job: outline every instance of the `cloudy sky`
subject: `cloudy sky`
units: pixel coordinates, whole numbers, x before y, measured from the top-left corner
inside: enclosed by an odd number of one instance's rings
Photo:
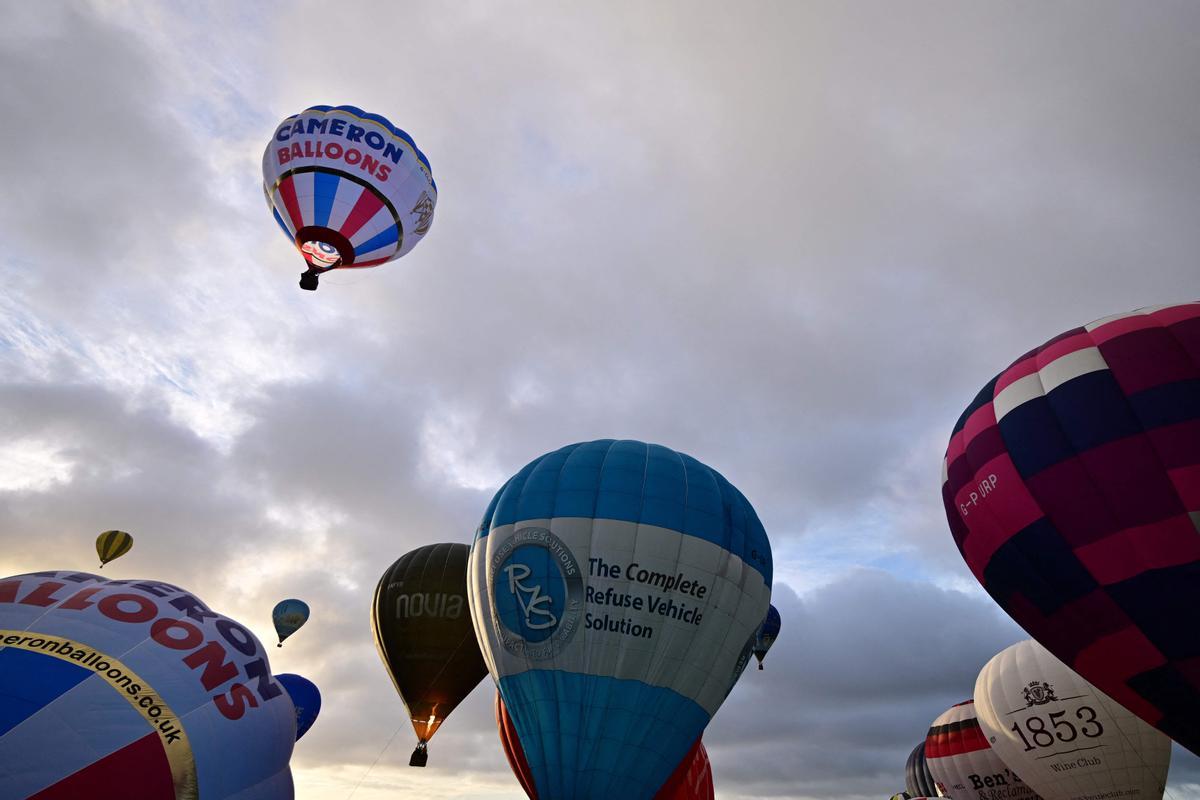
[[[905,756],[941,710],[969,695],[981,664],[1022,635],[972,580],[950,539],[940,501],[941,456],[953,422],[981,385],[1016,356],[1066,328],[1134,307],[1196,299],[1200,240],[1200,5],[1162,0],[1153,4],[1084,2],[433,3],[9,3],[0,32],[0,281],[0,574],[94,566],[93,537],[106,527],[133,531],[137,546],[111,572],[180,583],[268,639],[272,604],[299,595],[314,607],[312,621],[272,662],[320,684],[327,705],[293,758],[298,798],[519,798],[491,722],[491,682],[481,684],[436,737],[426,771],[406,767],[414,737],[370,639],[368,605],[382,567],[420,543],[468,540],[498,484],[536,455],[574,441],[613,437],[658,441],[713,464],[753,501],[772,538],[783,633],[763,672],[748,672],[705,734],[719,798],[876,798],[901,789]],[[349,103],[384,114],[411,133],[431,161],[441,194],[432,231],[409,257],[380,269],[327,275],[316,294],[297,288],[301,263],[263,207],[261,153],[279,119],[321,103]],[[1177,751],[1171,775],[1173,797],[1200,797],[1200,759]]]

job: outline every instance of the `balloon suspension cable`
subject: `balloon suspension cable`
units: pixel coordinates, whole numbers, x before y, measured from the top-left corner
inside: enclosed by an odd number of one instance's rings
[[[354,795],[377,765],[396,737],[405,726],[408,721],[402,721],[389,738],[369,768],[362,776],[347,797],[347,800],[352,800]]]

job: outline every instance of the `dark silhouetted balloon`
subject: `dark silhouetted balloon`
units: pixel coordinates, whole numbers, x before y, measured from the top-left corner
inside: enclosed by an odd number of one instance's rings
[[[435,544],[421,547],[403,556],[384,572],[377,586],[372,609],[372,626],[378,651],[408,711],[419,742],[410,762],[411,766],[425,766],[428,742],[455,707],[473,690],[487,673],[472,626],[467,599],[466,571],[470,548],[464,544]]]
[[[1192,751],[1200,755],[1200,503],[1200,302],[1140,310],[1103,319],[1062,334],[1023,356],[986,385],[960,417],[948,445],[943,471],[943,497],[951,532],[969,568],[993,598],[1036,640],[1097,688]]]
[[[926,743],[923,739],[913,750],[907,760],[905,768],[906,790],[909,795],[936,797],[937,791],[934,780],[926,764],[925,751]]]
[[[777,609],[771,605],[766,616],[756,634],[753,653],[758,662],[758,669],[763,670],[763,660],[775,641],[781,629],[781,618]]]

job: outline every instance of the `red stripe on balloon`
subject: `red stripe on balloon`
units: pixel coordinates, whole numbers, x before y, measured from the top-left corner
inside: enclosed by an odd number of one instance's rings
[[[1132,625],[1106,636],[1100,637],[1079,652],[1077,656],[1068,663],[1077,672],[1083,675],[1093,675],[1105,684],[1105,693],[1129,710],[1153,726],[1164,716],[1161,711],[1128,686],[1128,680],[1139,674],[1166,664],[1168,660],[1145,636],[1140,630]],[[1094,683],[1099,681],[1089,678]]]
[[[29,796],[28,800],[78,800],[84,798],[95,800],[174,800],[176,796],[169,764],[160,739],[155,731],[138,740],[94,762],[36,794]]]
[[[1144,314],[1134,314],[1104,324],[1091,331],[1092,338],[1099,344],[1103,344],[1111,340],[1143,329],[1160,327],[1162,323],[1152,315]]]
[[[1058,359],[1075,352],[1096,346],[1095,340],[1085,331],[1081,331],[1055,340],[1041,348],[1035,359],[1039,370],[1044,368]]]
[[[1100,346],[1100,351],[1117,381],[1126,395],[1130,395],[1167,384],[1194,379],[1200,376],[1200,369],[1170,330],[1156,326],[1144,329],[1109,340]],[[1148,352],[1154,353],[1153,359],[1145,357]]]
[[[289,175],[279,184],[278,191],[292,223],[292,229],[297,230],[305,225],[303,221],[296,194],[293,175]]]
[[[1190,513],[1200,512],[1200,464],[1194,466],[1172,469],[1168,473],[1182,501]]]
[[[364,189],[338,232],[348,239],[352,239],[355,235],[383,206],[382,201],[370,190]]]
[[[996,381],[993,391],[993,397],[1018,380],[1036,372],[1038,368],[1036,353],[1021,358],[1000,374]]]
[[[1099,541],[1075,549],[1076,557],[1101,585],[1110,585],[1135,577],[1145,570],[1165,568],[1187,564],[1200,559],[1200,538],[1190,517],[1183,514],[1163,522],[1125,529]]]

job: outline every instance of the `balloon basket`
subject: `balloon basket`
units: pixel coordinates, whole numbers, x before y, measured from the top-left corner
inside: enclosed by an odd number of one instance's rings
[[[409,767],[423,767],[427,766],[428,754],[426,743],[420,742],[414,750],[410,758]]]
[[[306,272],[301,274],[299,284],[301,289],[309,291],[315,291],[318,287],[318,273],[312,272]]]

